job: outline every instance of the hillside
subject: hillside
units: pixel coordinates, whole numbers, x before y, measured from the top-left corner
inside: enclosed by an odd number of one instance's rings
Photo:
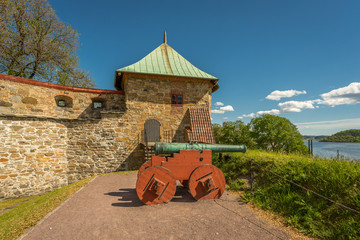
[[[352,129],[348,130],[342,131],[332,135],[333,136],[326,137],[320,140],[322,142],[360,142],[360,129]]]

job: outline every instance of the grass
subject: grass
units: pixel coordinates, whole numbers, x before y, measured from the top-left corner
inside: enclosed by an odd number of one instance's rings
[[[25,197],[22,197],[5,201],[4,202],[0,202],[0,214],[4,212],[6,210],[10,208],[12,208],[17,205],[30,199],[36,197],[34,196],[29,196]]]
[[[0,203],[0,208],[6,208],[14,205],[20,202],[20,204],[13,208],[0,215],[0,239],[3,240],[17,239],[19,237],[28,229],[33,226],[44,217],[53,210],[77,191],[88,183],[88,182],[95,177],[89,177],[91,178],[84,179],[43,195],[39,196],[34,196],[22,198],[14,199],[3,202]],[[129,173],[127,172],[120,172],[116,174]],[[34,199],[27,200],[32,197]],[[108,174],[114,174],[113,172]]]
[[[289,155],[278,153],[271,153],[253,150],[249,150],[246,154],[234,154],[230,161],[221,163],[215,160],[214,164],[222,169],[231,190],[242,191],[244,200],[251,201],[265,210],[269,210],[283,216],[287,224],[297,227],[300,231],[312,236],[328,239],[358,239],[360,235],[360,215],[343,208],[302,189],[272,174],[268,170],[272,171],[287,179],[356,210],[360,211],[360,163],[352,161],[331,160],[297,155]],[[251,165],[255,178],[253,198],[248,184],[250,163],[251,159],[259,165],[264,166],[266,170],[255,164]]]

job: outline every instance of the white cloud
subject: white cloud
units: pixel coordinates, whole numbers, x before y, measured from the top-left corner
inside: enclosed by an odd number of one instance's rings
[[[219,114],[223,114],[226,112],[222,110],[213,109],[215,110],[211,110],[211,113]]]
[[[226,120],[229,118],[227,117],[222,118],[225,120]]]
[[[281,113],[281,111],[277,109],[273,109],[271,110],[263,111],[259,111],[258,110],[257,115],[267,114],[276,115]]]
[[[244,114],[241,116],[247,118],[251,118],[255,117],[256,114],[255,113],[252,113],[248,114]]]
[[[245,117],[240,116],[236,118],[240,119],[243,119]]]
[[[225,111],[234,111],[234,108],[230,105],[226,105],[228,106],[220,107],[220,110]]]
[[[321,94],[321,96],[324,100],[320,102],[322,104],[334,106],[338,105],[351,104],[355,104],[360,103],[360,82],[353,82],[347,86],[342,88],[335,89],[327,93]]]
[[[336,132],[348,129],[360,129],[360,118],[355,118],[353,119],[345,119],[330,121],[309,122],[299,123],[295,123],[295,124],[301,133],[305,135],[330,135],[336,133]]]
[[[217,102],[213,105],[218,106],[224,106],[224,103],[220,102]]]
[[[303,108],[304,109],[313,109],[315,108],[313,104],[320,101],[321,100],[310,100],[308,101],[290,101],[282,103],[280,103],[277,105],[281,108],[281,112],[283,113],[294,112],[301,112]]]
[[[306,94],[307,92],[305,90],[301,91],[294,90],[290,90],[282,91],[276,90],[272,92],[265,98],[269,100],[274,100],[278,101],[282,98],[286,98],[296,96],[302,94]]]

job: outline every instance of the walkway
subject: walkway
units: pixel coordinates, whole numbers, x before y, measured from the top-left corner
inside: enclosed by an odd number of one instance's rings
[[[139,201],[135,191],[136,173],[128,174],[114,174],[97,177],[87,186],[75,194],[67,201],[33,228],[20,238],[25,240],[34,239],[57,239],[84,239],[88,240],[95,239],[187,239],[259,239],[263,240],[272,239],[289,239],[288,233],[277,228],[258,218],[256,213],[246,206],[238,203],[236,197],[226,191],[220,200],[194,201],[188,192],[179,185],[175,196],[170,203],[153,206],[148,206]]]

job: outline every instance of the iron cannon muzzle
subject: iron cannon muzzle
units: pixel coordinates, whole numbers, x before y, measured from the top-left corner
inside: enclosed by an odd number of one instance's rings
[[[166,154],[179,153],[181,149],[182,150],[210,150],[213,152],[241,152],[245,153],[246,151],[246,146],[244,145],[232,145],[210,144],[200,144],[196,142],[184,143],[166,143],[156,142],[154,148],[156,154]]]

